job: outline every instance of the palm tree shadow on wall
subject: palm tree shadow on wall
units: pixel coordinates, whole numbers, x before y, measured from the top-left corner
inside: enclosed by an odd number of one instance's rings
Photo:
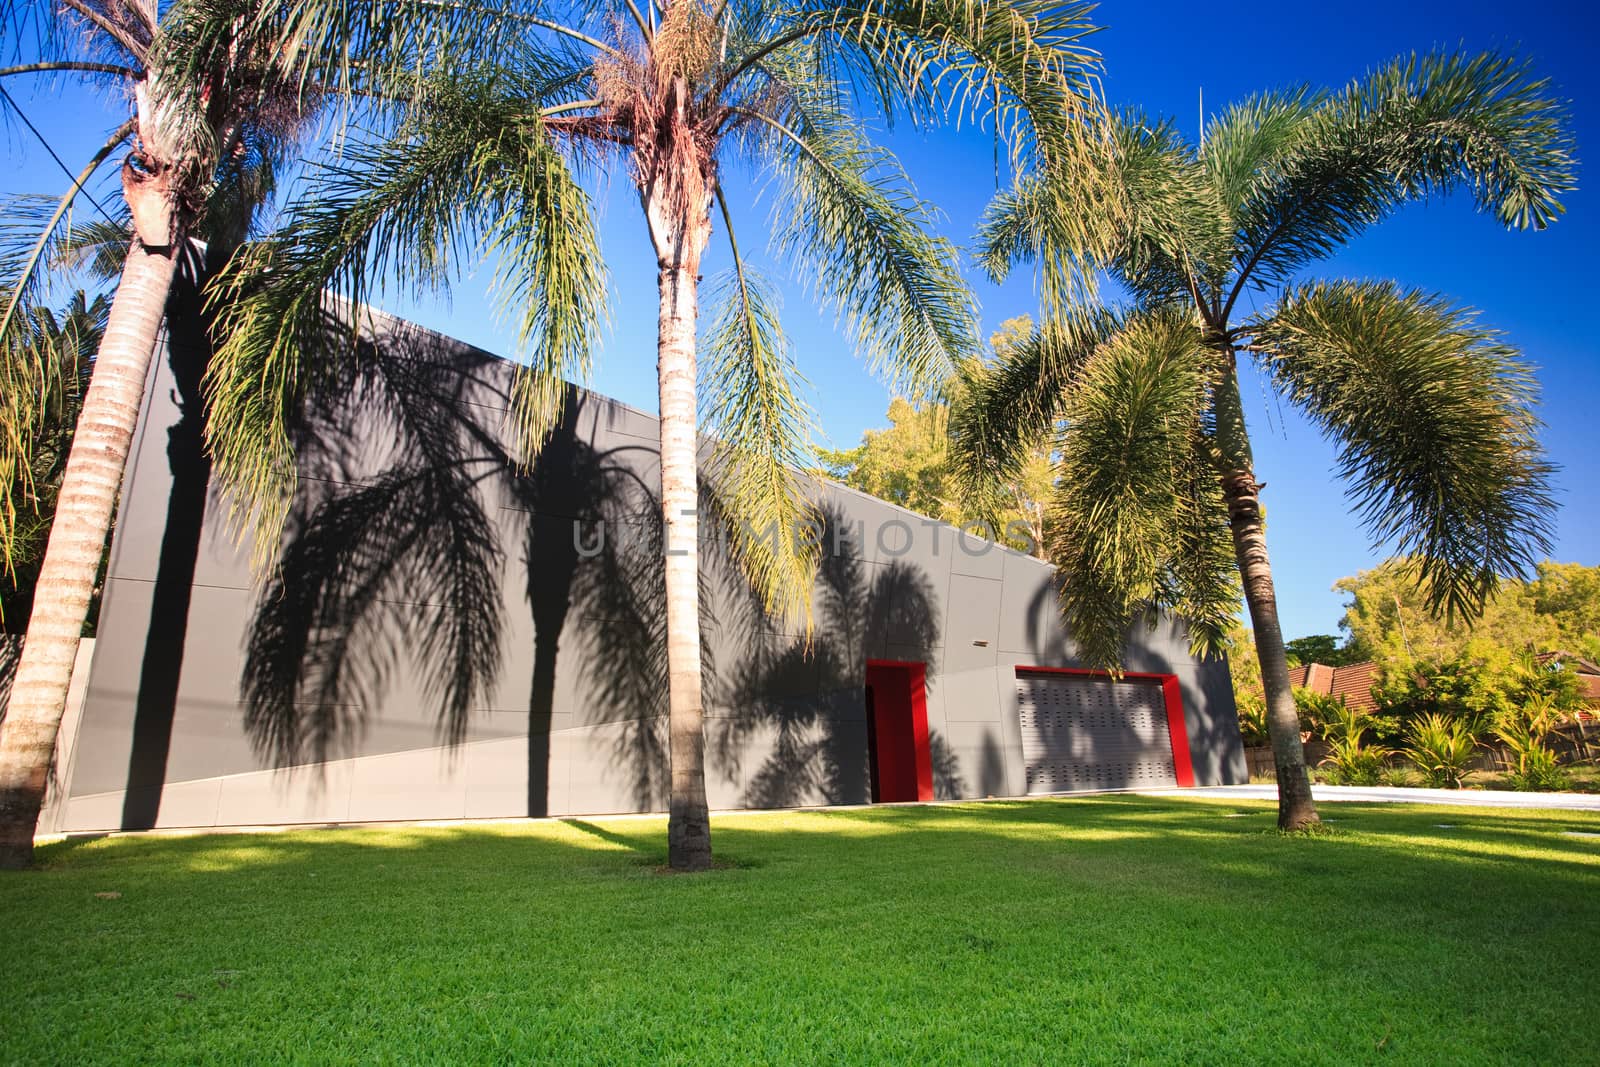
[[[301,476],[275,571],[259,599],[248,631],[243,688],[246,732],[259,755],[282,769],[353,755],[400,669],[417,669],[422,695],[437,705],[439,741],[455,747],[466,735],[470,710],[481,706],[500,668],[502,621],[499,575],[504,555],[486,504],[486,492],[510,465],[504,449],[470,403],[479,382],[460,361],[424,350],[422,338],[403,334],[380,345],[362,344],[361,359],[341,361],[349,369],[308,396],[294,435]]]
[[[173,283],[166,310],[166,358],[173,382],[172,397],[180,415],[167,432],[166,452],[171,480],[135,700],[133,732],[120,826],[124,829],[147,829],[156,825],[170,753],[193,585],[204,523],[211,467],[205,448],[202,380],[211,356],[210,325],[197,279],[208,275],[197,254],[186,258],[184,268]]]
[[[542,450],[531,477],[514,482],[517,504],[529,514],[522,560],[535,632],[529,727],[528,815],[549,815],[551,739],[557,728],[558,663],[563,639],[580,667],[571,672],[582,692],[571,709],[570,727],[608,727],[612,733],[609,768],[623,777],[633,806],[651,811],[665,806],[668,787],[666,634],[664,613],[665,587],[660,500],[647,478],[657,462],[657,452],[641,444],[599,449],[578,435],[576,421],[583,402],[575,396],[567,404],[567,421]],[[712,566],[702,566],[701,609],[709,613]],[[702,564],[714,565],[719,546],[710,538],[702,547]],[[714,669],[710,645],[703,641],[702,656],[708,674]],[[577,720],[579,706],[588,709],[581,722]]]
[[[494,357],[446,345],[420,331],[404,331],[365,347],[350,372],[308,396],[295,436],[302,476],[273,578],[260,597],[248,630],[244,673],[245,729],[259,757],[278,769],[310,767],[358,754],[375,711],[410,678],[436,713],[438,741],[453,753],[465,741],[473,712],[517,710],[496,704],[504,657],[505,613],[520,598],[533,622],[531,681],[527,696],[527,815],[550,814],[552,738],[573,727],[609,727],[611,767],[638,808],[660,807],[667,788],[664,592],[659,497],[648,483],[657,453],[642,443],[600,449],[579,430],[594,401],[570,388],[563,420],[528,471],[520,469],[501,432],[511,367]]]
[[[927,662],[930,681],[937,668],[935,652],[941,642],[933,585],[921,569],[900,559],[886,564],[866,563],[837,508],[822,509],[822,556],[814,596],[814,627],[811,635],[785,637],[764,631],[767,625],[759,604],[747,596],[735,629],[749,652],[716,698],[721,712],[713,721],[710,744],[728,779],[737,781],[747,749],[756,738],[772,736],[770,753],[748,774],[741,801],[754,807],[865,803],[870,797],[868,725],[863,711],[866,662],[883,641],[893,642],[895,658]],[[929,737],[940,794],[959,795],[963,790],[957,767],[942,739]]]
[[[1127,723],[1113,733],[1085,731],[1077,735],[1072,760],[1082,768],[1095,768],[1093,776],[1074,789],[1123,789],[1160,784],[1138,776],[1125,755],[1146,742],[1134,725]],[[1131,672],[1165,674],[1175,670],[1167,650],[1188,650],[1189,640],[1187,625],[1180,617],[1146,608],[1131,621],[1123,637],[1124,660],[1120,668]],[[1063,659],[1081,663],[1082,656],[1060,616],[1060,573],[1054,571],[1048,580],[1042,581],[1029,599],[1025,634],[1036,663],[1052,663]],[[1204,717],[1198,725],[1187,719],[1185,724],[1191,760],[1197,752],[1206,759],[1232,740],[1227,733],[1238,729],[1230,717]],[[1169,726],[1165,725],[1165,699],[1154,681],[1122,679],[1117,684],[1136,684],[1147,688],[1147,698],[1159,707],[1156,730],[1172,742]],[[1186,707],[1207,703],[1211,699],[1204,690],[1204,682],[1192,678],[1182,682],[1181,700]],[[1037,763],[1024,767],[1025,776],[1032,777],[1040,769]],[[1219,773],[1210,765],[1199,766],[1208,779]],[[1176,757],[1174,753],[1171,773],[1176,780]]]
[[[248,623],[242,684],[245,732],[260,761],[280,770],[308,770],[312,788],[322,785],[321,765],[358,754],[380,708],[410,689],[431,709],[439,745],[458,753],[475,714],[521,710],[527,714],[527,815],[551,813],[552,738],[574,727],[603,730],[607,766],[637,809],[661,808],[667,787],[664,579],[655,450],[639,440],[599,448],[579,427],[594,410],[603,423],[607,408],[572,388],[565,418],[528,472],[519,467],[503,432],[511,368],[501,360],[414,329],[395,328],[362,343],[355,357],[326,360],[335,371],[310,383],[292,432],[301,478],[274,569]],[[940,640],[933,589],[923,572],[908,563],[868,564],[843,530],[836,551],[822,559],[816,591],[818,626],[810,639],[780,637],[732,563],[725,535],[701,538],[704,657],[711,746],[735,775],[757,735],[776,738],[745,783],[744,803],[758,806],[865,801],[870,773],[862,701],[865,661],[880,640],[894,641],[897,657],[932,661]],[[180,421],[168,446],[175,478],[158,584],[171,590],[153,609],[124,824],[154,824],[171,740],[182,644],[209,490],[198,414],[202,359],[179,372]],[[507,612],[526,609],[532,626],[531,669],[526,697],[498,695],[506,656]],[[964,787],[951,752],[937,734],[930,738],[939,795],[961,795]],[[325,336],[305,338],[306,345],[349,343],[330,319]],[[710,486],[703,498],[711,530],[733,519],[711,504]],[[843,516],[829,512],[824,537],[831,546]],[[712,657],[718,647],[733,667],[721,676]]]

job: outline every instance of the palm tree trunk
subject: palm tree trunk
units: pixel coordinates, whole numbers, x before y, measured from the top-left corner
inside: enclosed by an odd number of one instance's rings
[[[175,245],[153,250],[135,239],[129,252],[77,425],[38,582],[33,610],[4,722],[0,726],[0,868],[22,868],[31,864],[34,834],[47,783],[73,665],[141,405],[146,376],[158,335],[176,265]]]
[[[1318,823],[1290,681],[1269,556],[1267,550],[1259,495],[1262,485],[1254,477],[1252,456],[1239,393],[1233,354],[1230,347],[1216,397],[1217,439],[1222,461],[1222,485],[1228,509],[1237,562],[1253,630],[1265,694],[1267,729],[1273,750],[1279,799],[1279,828],[1294,831]]]
[[[705,786],[698,564],[696,378],[697,293],[699,260],[710,234],[709,198],[701,210],[678,208],[669,192],[647,196],[646,209],[658,252],[659,323],[658,362],[663,529],[664,542],[671,782],[668,831],[669,865],[679,871],[707,870],[712,862],[709,814]]]

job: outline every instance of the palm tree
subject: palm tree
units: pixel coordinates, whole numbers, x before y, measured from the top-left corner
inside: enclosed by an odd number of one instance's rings
[[[186,0],[165,6],[153,0],[0,0],[0,20],[19,62],[0,69],[0,79],[68,73],[123,89],[131,102],[131,117],[112,131],[59,198],[17,197],[6,204],[0,244],[0,560],[9,572],[29,518],[31,451],[48,411],[54,368],[29,325],[74,252],[118,243],[119,277],[61,484],[25,641],[0,735],[0,868],[26,867],[72,669],[172,281],[183,262],[199,263],[197,239],[224,233],[242,239],[254,209],[271,189],[270,177],[320,104],[335,94],[364,94],[377,71],[406,65],[455,32],[485,33],[486,16],[433,0],[351,5],[338,0]],[[71,224],[77,196],[110,158],[126,144],[120,175],[125,215],[86,227]]]
[[[1523,64],[1495,56],[1431,55],[1397,60],[1337,92],[1287,91],[1253,97],[1210,120],[1201,147],[1187,145],[1171,127],[1129,116],[1114,122],[1099,161],[1116,213],[1048,175],[1027,178],[995,201],[983,226],[981,255],[997,277],[1018,261],[1036,257],[1065,278],[1046,290],[1061,295],[1029,343],[976,378],[955,425],[969,491],[978,496],[1014,471],[1030,433],[1057,431],[1060,464],[1050,552],[1061,569],[1063,613],[1086,657],[1115,666],[1123,634],[1141,610],[1163,605],[1188,617],[1197,651],[1218,652],[1242,582],[1262,669],[1284,829],[1316,822],[1289,681],[1237,368],[1240,354],[1337,445],[1339,472],[1370,535],[1412,557],[1434,610],[1472,617],[1501,575],[1524,569],[1549,545],[1552,509],[1548,465],[1536,437],[1536,382],[1512,348],[1444,299],[1382,281],[1309,281],[1305,270],[1406,202],[1463,188],[1508,228],[1543,228],[1561,213],[1559,195],[1573,188],[1574,165],[1565,114]],[[1112,311],[1083,298],[1093,268],[1103,268],[1132,295],[1131,306]],[[1266,294],[1260,308],[1240,308],[1245,294]]]
[[[929,388],[975,345],[975,315],[951,245],[929,233],[930,209],[915,197],[893,157],[864,138],[851,105],[924,122],[958,109],[990,123],[1015,162],[1042,165],[1067,151],[1069,131],[1091,107],[1087,5],[1023,0],[609,0],[532,18],[518,48],[481,49],[439,70],[390,138],[348,145],[285,223],[286,242],[264,246],[224,295],[238,301],[212,377],[216,471],[232,488],[265,553],[273,551],[294,483],[287,415],[317,370],[298,357],[329,286],[356,306],[374,285],[436,286],[492,252],[499,256],[498,292],[517,319],[528,365],[519,374],[513,403],[521,453],[531,460],[560,415],[565,378],[582,379],[606,311],[606,283],[583,173],[621,168],[637,195],[657,264],[661,495],[666,541],[666,604],[671,780],[669,854],[675,869],[704,869],[712,861],[704,782],[697,557],[697,403],[720,436],[714,484],[740,519],[734,551],[771,610],[806,617],[816,551],[788,535],[810,516],[801,488],[810,415],[795,389],[794,356],[780,326],[776,292],[739,255],[725,195],[730,179],[776,178],[773,245],[876,366],[913,393]],[[697,372],[698,285],[716,214],[726,232],[732,269],[717,285],[718,305],[703,336],[711,361]]]

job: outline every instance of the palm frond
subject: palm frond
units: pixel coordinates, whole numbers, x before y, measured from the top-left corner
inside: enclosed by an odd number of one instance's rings
[[[5,197],[6,210],[0,214],[0,297],[4,302],[4,310],[0,314],[0,339],[7,334],[15,317],[36,302],[50,280],[44,267],[60,261],[63,249],[62,232],[70,226],[70,212],[84,186],[110,155],[134,131],[131,120],[117,128],[100,147],[59,198],[30,195]]]
[[[1222,110],[1207,121],[1199,157],[1208,180],[1231,219],[1258,191],[1264,174],[1295,149],[1300,138],[1305,136],[1318,109],[1326,105],[1328,93],[1301,86],[1289,89],[1257,93]]]
[[[1191,655],[1197,658],[1217,658],[1226,654],[1229,630],[1236,623],[1242,594],[1229,514],[1215,467],[1211,460],[1213,450],[1203,421],[1193,438],[1193,448],[1186,462],[1174,470],[1175,489],[1179,502],[1172,530],[1172,545],[1165,590],[1157,597],[1160,604],[1173,610],[1186,627]]]
[[[18,509],[34,492],[34,472],[42,432],[59,407],[58,399],[70,383],[67,376],[75,364],[61,361],[55,319],[47,307],[69,257],[73,225],[69,209],[77,191],[76,185],[62,198],[24,195],[0,198],[0,302],[5,310],[0,322],[0,569],[9,571],[14,564],[24,515]]]
[[[263,98],[277,95],[305,105],[332,93],[350,104],[413,99],[426,88],[430,72],[460,61],[470,48],[503,63],[527,40],[538,15],[548,11],[548,5],[507,0],[461,3],[436,0],[386,0],[382,3],[353,3],[348,0],[295,0],[268,5],[251,0],[187,0],[162,17],[162,48],[156,61],[176,85],[201,80],[218,69],[249,73],[255,91]]]
[[[133,0],[79,0],[73,3],[32,0],[0,0],[0,57],[26,56],[35,60],[96,60],[119,65],[142,65],[155,32],[152,20],[156,5],[145,5]]]
[[[1096,31],[1089,19],[1093,4],[1060,4],[1042,0],[871,0],[843,4],[827,0],[810,0],[777,12],[765,34],[756,37],[752,55],[765,55],[776,43],[797,40],[819,41],[834,59],[833,74],[876,90],[878,104],[890,118],[903,110],[919,121],[970,120],[982,126],[991,124],[1017,167],[1027,160],[1065,159],[1082,122],[1099,114],[1097,83],[1099,56],[1083,42]],[[741,71],[748,61],[743,56],[730,66]]]
[[[89,277],[100,283],[110,283],[120,277],[132,239],[131,220],[126,209],[126,201],[119,199],[114,205],[122,210],[113,210],[112,215],[116,222],[96,218],[79,222],[63,234],[60,251],[62,264],[69,269],[82,271]]]
[[[764,139],[769,160],[782,185],[772,213],[774,255],[789,264],[818,301],[838,314],[858,352],[894,386],[911,395],[927,395],[949,376],[955,364],[977,350],[977,319],[973,296],[960,276],[955,247],[932,231],[934,209],[916,197],[894,156],[869,144],[833,104],[830,94],[795,85],[790,87],[794,120],[789,124],[752,111],[755,132]]]
[[[1475,324],[1472,315],[1437,298],[1384,283],[1339,282],[1307,285],[1288,292],[1270,317],[1252,328],[1274,382],[1338,445],[1337,469],[1374,543],[1393,544],[1399,554],[1418,557],[1430,606],[1446,614],[1475,618],[1502,575],[1521,574],[1552,546],[1554,505],[1550,481],[1553,470],[1538,440],[1537,386],[1531,371],[1497,335]]]
[[[1375,123],[1395,144],[1394,172],[1408,199],[1462,187],[1470,188],[1478,206],[1510,229],[1543,229],[1565,211],[1559,196],[1576,188],[1574,145],[1567,108],[1554,95],[1550,80],[1536,77],[1528,61],[1485,52],[1475,56],[1434,54],[1397,60],[1349,90],[1336,111],[1343,120]]]
[[[561,419],[567,380],[582,381],[588,378],[591,354],[607,312],[607,282],[590,200],[555,147],[541,140],[520,144],[521,151],[496,176],[497,198],[510,213],[491,230],[489,245],[503,256],[497,279],[501,306],[520,310],[518,344],[529,360],[516,376],[511,397],[518,453],[529,464]]]
[[[1230,251],[1227,221],[1190,149],[1170,123],[1153,124],[1136,112],[1109,119],[1101,143],[1076,171],[1028,171],[1009,190],[994,197],[980,224],[977,240],[978,261],[993,280],[1003,281],[1017,264],[1037,264],[1037,280],[1046,317],[1067,314],[1092,303],[1096,271],[1115,270],[1147,307],[1195,297],[1202,282],[1211,287],[1226,269]]]
[[[53,496],[63,473],[73,430],[110,306],[103,296],[91,301],[79,290],[58,313],[41,306],[30,306],[0,351],[0,482],[0,575],[15,577],[20,567],[38,559],[53,515]]]
[[[1118,668],[1128,628],[1148,609],[1175,600],[1174,562],[1190,540],[1179,532],[1204,525],[1204,519],[1189,516],[1196,502],[1190,491],[1208,379],[1198,326],[1175,315],[1141,315],[1132,319],[1096,351],[1083,368],[1066,404],[1066,428],[1059,438],[1060,472],[1047,539],[1050,559],[1057,565],[1062,614],[1081,658],[1095,667]]]
[[[518,314],[529,361],[515,388],[515,418],[523,447],[531,455],[559,418],[563,376],[581,376],[604,311],[605,283],[589,201],[537,124],[528,122],[527,87],[458,77],[438,85],[426,105],[392,140],[346,146],[339,159],[316,168],[309,192],[289,211],[284,228],[290,240],[260,243],[239,255],[212,291],[222,340],[209,373],[210,433],[217,474],[232,496],[234,522],[253,536],[259,565],[269,561],[295,482],[289,416],[317,371],[300,360],[301,344],[324,331],[325,293],[341,297],[352,312],[390,283],[412,293],[446,289],[453,278],[477,265],[490,248],[502,253],[497,297]],[[361,329],[360,315],[350,313],[345,326],[353,338]]]
[[[814,466],[810,443],[816,419],[799,392],[800,379],[791,346],[779,323],[780,299],[775,287],[741,265],[713,287],[715,311],[703,339],[709,361],[704,367],[706,427],[717,442],[708,481],[729,521],[728,532],[736,561],[769,613],[798,624],[808,633],[811,622],[810,597],[820,553],[820,521],[802,472]]]
[[[1229,307],[1243,288],[1286,280],[1305,264],[1322,258],[1406,201],[1468,188],[1480,207],[1511,228],[1543,228],[1562,213],[1561,196],[1575,187],[1573,144],[1566,109],[1552,96],[1549,82],[1534,77],[1526,63],[1491,53],[1475,55],[1437,53],[1399,58],[1331,97],[1263,159],[1238,208],[1240,265]]]
[[[1121,318],[1110,310],[1093,307],[1067,319],[1046,322],[989,365],[971,362],[964,366],[960,384],[951,400],[950,431],[952,454],[964,507],[976,517],[993,523],[1002,507],[1008,486],[1016,482],[1037,444],[1052,438],[1066,409],[1073,379],[1099,346],[1112,337],[1121,325]]]

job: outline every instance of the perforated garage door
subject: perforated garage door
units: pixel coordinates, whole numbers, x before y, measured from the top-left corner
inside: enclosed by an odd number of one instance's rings
[[[1160,682],[1115,680],[1059,674],[1018,672],[1017,679],[1022,745],[1029,794],[1176,785],[1173,751]]]

